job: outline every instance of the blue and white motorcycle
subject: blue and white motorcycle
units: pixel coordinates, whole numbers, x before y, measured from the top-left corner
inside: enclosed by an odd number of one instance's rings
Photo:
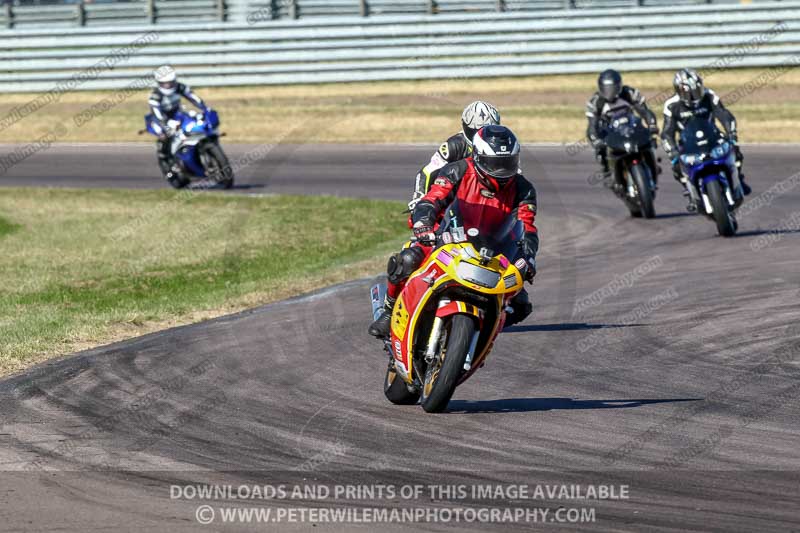
[[[687,187],[690,197],[689,210],[701,213],[715,221],[720,236],[733,236],[739,227],[734,212],[743,202],[744,196],[736,162],[734,146],[719,130],[712,121],[697,118],[690,121],[680,135],[680,161],[682,170],[687,179]]]
[[[206,179],[216,182],[226,189],[230,189],[234,182],[233,170],[219,143],[219,138],[223,135],[218,132],[220,122],[217,112],[208,108],[204,111],[180,110],[167,124],[178,133],[172,137],[171,151],[173,163],[177,163],[180,171],[169,183],[176,188],[186,187],[194,179]],[[153,115],[149,114],[145,118],[146,131],[158,137],[160,130]]]

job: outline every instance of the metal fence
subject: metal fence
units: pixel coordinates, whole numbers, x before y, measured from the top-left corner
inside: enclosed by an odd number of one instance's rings
[[[716,3],[735,3],[740,0],[134,0],[97,3],[90,0],[70,0],[58,5],[40,5],[5,3],[0,0],[0,28],[21,28],[83,26],[112,26],[177,22],[179,20],[204,21],[262,21],[286,18],[294,19],[307,17],[358,16],[362,17],[425,14],[512,12],[537,11],[548,9],[580,9],[606,7],[684,5]]]
[[[336,17],[244,23],[207,23],[190,26],[166,24],[154,26],[7,31],[0,34],[0,92],[118,89],[137,83],[161,63],[172,63],[190,83],[205,86],[219,86],[503,76],[593,72],[612,66],[625,70],[655,70],[714,64],[724,67],[764,66],[781,64],[800,55],[800,2],[780,2],[751,5],[684,6],[679,10],[655,7],[486,14],[478,18],[468,14],[442,14],[434,16],[387,16],[371,19]]]

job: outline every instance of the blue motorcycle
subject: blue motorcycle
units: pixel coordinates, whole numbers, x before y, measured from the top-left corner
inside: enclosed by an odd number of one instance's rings
[[[719,130],[714,123],[707,120],[696,118],[688,123],[681,134],[679,147],[681,168],[687,179],[687,188],[690,198],[689,210],[701,213],[715,221],[720,236],[733,236],[739,227],[734,212],[743,202],[744,196],[736,162],[734,146]]]
[[[219,138],[223,135],[218,132],[220,122],[217,112],[207,108],[205,111],[183,110],[177,112],[174,117],[168,120],[168,125],[178,132],[172,137],[171,152],[173,160],[180,172],[169,181],[174,188],[183,188],[190,184],[192,179],[206,179],[216,182],[226,189],[230,189],[233,185],[234,179],[233,170],[219,143]],[[160,128],[153,115],[149,114],[145,118],[145,131],[159,137]]]

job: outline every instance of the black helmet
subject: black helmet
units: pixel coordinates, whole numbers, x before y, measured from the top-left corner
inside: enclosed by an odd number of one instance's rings
[[[478,130],[473,139],[473,159],[478,171],[486,177],[494,180],[500,188],[519,173],[520,146],[515,135],[507,127],[498,125],[489,125]]]
[[[678,95],[682,102],[691,107],[695,107],[699,102],[705,93],[702,79],[694,69],[681,69],[675,75],[673,82],[673,86],[677,95]]]
[[[618,71],[611,69],[607,69],[600,74],[598,78],[598,90],[601,96],[605,99],[612,102],[618,98],[622,90],[622,77]]]

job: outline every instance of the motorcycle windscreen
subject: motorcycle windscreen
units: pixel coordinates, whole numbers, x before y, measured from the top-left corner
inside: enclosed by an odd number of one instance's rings
[[[447,209],[437,232],[446,242],[469,242],[478,250],[485,248],[491,250],[494,256],[501,254],[513,262],[521,253],[519,242],[524,237],[524,228],[522,222],[518,220],[516,210],[513,211],[500,222],[490,227],[479,225],[470,225],[468,220],[466,226],[460,207],[460,203],[457,199]]]
[[[639,117],[632,112],[628,111],[622,113],[618,113],[610,117],[605,128],[604,142],[613,149],[621,151],[627,151],[626,144],[630,146],[638,148],[646,146],[651,143],[649,129],[644,125]]]
[[[696,156],[708,156],[715,147],[725,141],[724,136],[712,121],[700,118],[694,118],[687,123],[680,136],[681,154],[692,154]]]

